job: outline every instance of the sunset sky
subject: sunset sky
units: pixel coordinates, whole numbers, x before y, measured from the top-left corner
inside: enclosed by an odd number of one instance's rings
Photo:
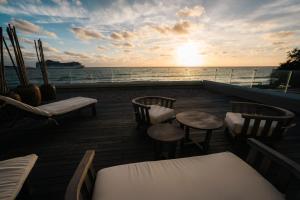
[[[151,1],[139,0],[90,0],[86,1],[74,0],[52,0],[47,1],[37,0],[0,0],[0,23],[3,28],[9,23],[15,25],[21,44],[24,57],[28,66],[32,66],[36,59],[33,42],[34,39],[42,38],[46,59],[65,61],[78,61],[87,66],[220,66],[276,66],[286,59],[286,52],[291,49],[300,46],[300,0],[180,0]]]

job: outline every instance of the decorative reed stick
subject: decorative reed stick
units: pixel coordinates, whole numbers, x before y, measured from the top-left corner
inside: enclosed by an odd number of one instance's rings
[[[3,42],[6,48],[8,54],[12,63],[14,69],[15,69],[18,79],[20,80],[20,74],[17,67],[16,66],[12,56],[9,49],[7,44],[3,36]]]
[[[34,41],[35,45],[36,52],[38,60],[42,74],[43,80],[45,85],[48,85],[49,83],[48,78],[48,74],[46,62],[45,63],[44,56],[42,42],[40,39],[38,41]]]
[[[2,27],[0,27],[0,41],[1,39],[0,46],[0,94],[5,95],[7,91],[7,87],[5,79],[4,64],[3,47],[3,34]]]
[[[7,32],[9,36],[9,38],[13,47],[17,64],[18,68],[19,75],[21,85],[24,86],[28,86],[29,84],[28,78],[27,76],[26,69],[24,61],[18,39],[16,32],[15,27],[9,24],[7,28]]]
[[[39,38],[38,42],[39,44],[40,55],[42,64],[42,72],[45,82],[44,81],[45,85],[48,85],[49,81],[48,80],[48,72],[46,63],[44,57],[42,42]]]

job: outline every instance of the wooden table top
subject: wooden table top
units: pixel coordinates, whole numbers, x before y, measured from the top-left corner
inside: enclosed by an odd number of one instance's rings
[[[176,116],[176,120],[180,123],[191,128],[205,130],[213,130],[221,128],[223,125],[223,120],[214,115],[205,112],[195,111],[185,111],[187,112],[182,112],[177,114]]]
[[[174,142],[183,139],[185,134],[183,130],[176,126],[166,123],[162,124],[157,124],[150,127],[147,132],[150,137],[156,140],[164,142]]]

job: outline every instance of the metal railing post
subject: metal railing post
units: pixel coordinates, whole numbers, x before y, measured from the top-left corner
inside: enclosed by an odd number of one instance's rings
[[[229,84],[231,84],[232,80],[233,69],[231,69],[229,81]]]
[[[285,86],[284,93],[287,93],[289,85],[291,79],[292,73],[292,71],[289,71],[287,81]]]
[[[256,72],[258,70],[254,69],[253,71],[251,83],[250,88],[254,87],[253,86],[253,84],[255,80]]]
[[[216,83],[217,77],[218,68],[215,69],[214,81],[215,81]]]

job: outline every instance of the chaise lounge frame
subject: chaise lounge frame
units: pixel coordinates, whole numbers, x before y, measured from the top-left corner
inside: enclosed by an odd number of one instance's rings
[[[50,123],[52,123],[56,125],[58,125],[57,119],[60,117],[67,115],[74,112],[77,112],[84,109],[89,108],[91,109],[93,117],[97,115],[96,106],[97,102],[80,108],[60,115],[55,115],[49,116],[39,115],[35,113],[19,108],[16,106],[9,104],[2,100],[0,100],[0,110],[2,109],[14,114],[13,119],[8,127],[13,127],[14,124],[19,120],[23,118],[29,118],[37,120],[46,120]]]
[[[280,191],[285,194],[291,182],[295,179],[300,180],[300,165],[274,150],[260,142],[254,139],[248,139],[248,143],[251,149],[246,160],[246,162],[254,168],[261,174]],[[67,188],[65,195],[65,200],[90,200],[92,197],[94,184],[96,179],[95,172],[93,166],[93,161],[95,154],[95,150],[88,150],[79,164]],[[274,172],[278,173],[277,176],[274,176]]]

